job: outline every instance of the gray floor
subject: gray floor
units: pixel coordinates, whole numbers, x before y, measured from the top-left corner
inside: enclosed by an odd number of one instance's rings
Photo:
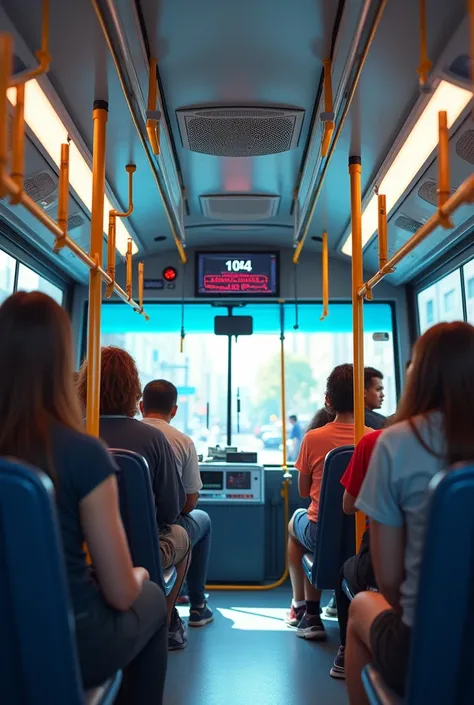
[[[211,592],[209,603],[215,614],[215,621],[202,629],[188,629],[189,644],[182,652],[170,653],[167,683],[164,705],[347,705],[345,683],[330,678],[329,671],[339,643],[337,622],[325,621],[329,640],[324,643],[310,642],[299,638],[283,624],[281,619],[290,604],[291,594],[287,587],[275,590],[260,592]],[[180,607],[180,614],[186,619],[189,609]],[[329,598],[326,593],[321,604],[326,604]]]

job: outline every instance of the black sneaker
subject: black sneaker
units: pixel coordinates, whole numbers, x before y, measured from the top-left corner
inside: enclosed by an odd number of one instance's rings
[[[184,649],[187,645],[187,640],[185,624],[181,619],[175,607],[174,608],[169,629],[168,640],[168,650],[171,651]]]
[[[345,647],[341,645],[339,648],[332,667],[330,671],[330,675],[334,678],[341,679],[345,679]]]
[[[327,637],[326,631],[320,616],[311,616],[306,613],[300,621],[296,631],[297,636],[307,639],[316,640],[325,640]]]
[[[194,607],[190,608],[190,614],[188,624],[191,627],[202,627],[214,620],[213,612],[209,607],[206,602],[202,608]]]

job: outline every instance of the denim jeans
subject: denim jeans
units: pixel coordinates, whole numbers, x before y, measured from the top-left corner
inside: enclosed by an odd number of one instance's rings
[[[190,514],[182,515],[175,522],[185,528],[191,541],[192,549],[191,563],[188,571],[187,578],[188,591],[191,607],[203,605],[205,601],[205,588],[211,545],[211,521],[209,515],[205,512],[196,508]]]

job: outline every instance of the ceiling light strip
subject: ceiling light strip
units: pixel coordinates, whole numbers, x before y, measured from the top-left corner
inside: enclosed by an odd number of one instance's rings
[[[385,175],[378,186],[378,191],[386,195],[386,211],[388,215],[426,163],[436,148],[439,140],[438,117],[440,111],[447,110],[447,126],[449,130],[470,102],[472,95],[470,91],[445,80],[441,80],[412,129],[394,157]],[[377,195],[373,194],[365,207],[362,217],[362,247],[366,245],[378,228],[378,206]],[[350,232],[342,248],[344,254],[351,256],[352,244],[352,235]]]

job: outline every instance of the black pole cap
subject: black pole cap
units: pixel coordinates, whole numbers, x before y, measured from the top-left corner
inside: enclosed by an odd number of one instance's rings
[[[359,156],[350,156],[348,161],[349,165],[356,164],[361,165],[361,157]]]
[[[107,111],[108,111],[108,102],[105,100],[95,100],[93,104],[93,108],[94,110],[99,109],[103,109]]]

